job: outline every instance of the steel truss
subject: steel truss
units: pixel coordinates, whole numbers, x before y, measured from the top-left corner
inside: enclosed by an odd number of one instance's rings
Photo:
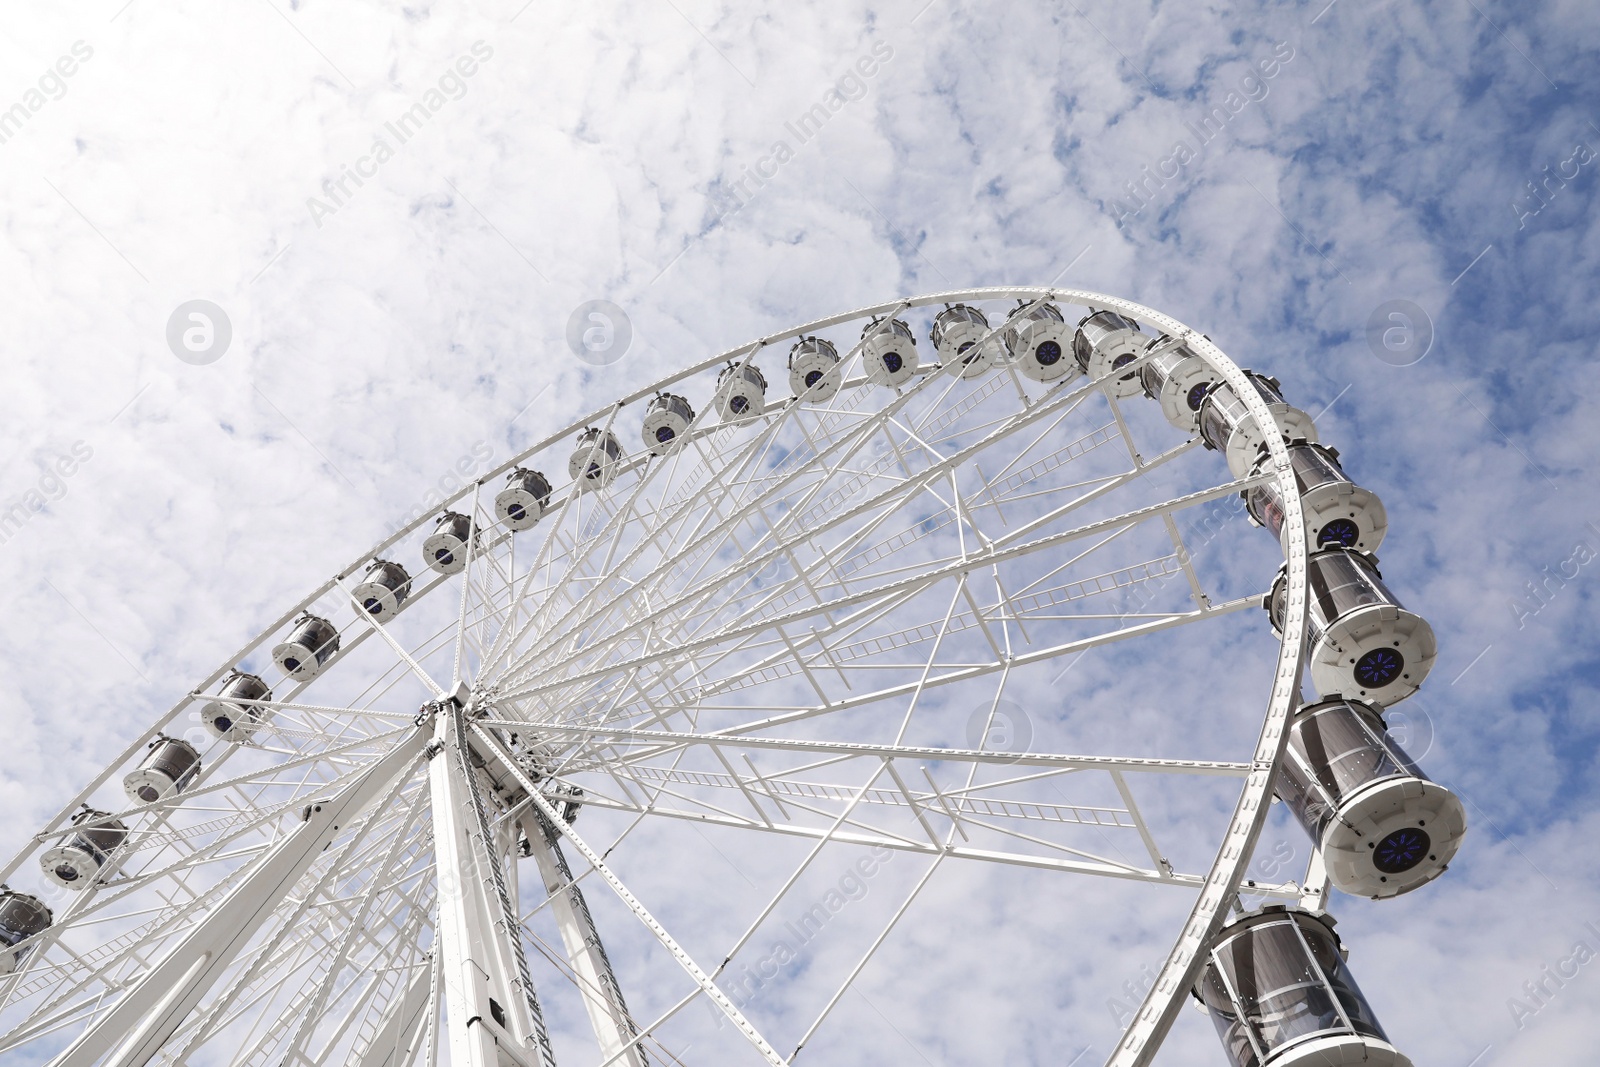
[[[454,575],[413,568],[411,549],[434,515],[415,520],[334,575],[191,690],[98,775],[0,871],[13,887],[35,886],[38,854],[72,837],[79,805],[105,807],[129,832],[85,890],[51,895],[53,925],[13,947],[16,968],[0,978],[0,1054],[68,1067],[214,1062],[267,1067],[435,1065],[441,1046],[456,1066],[551,1067],[576,1007],[603,1064],[681,1063],[669,1043],[685,1005],[708,1003],[751,1062],[786,1063],[827,1033],[824,1023],[947,860],[1159,885],[1192,898],[1189,918],[1110,1063],[1150,1063],[1238,889],[1262,822],[1300,676],[1306,560],[1298,490],[1276,437],[1263,474],[1235,480],[1193,440],[1160,440],[1133,402],[1112,399],[1105,378],[1030,382],[1009,361],[970,381],[930,365],[897,390],[868,383],[852,325],[944,303],[1013,301],[981,344],[999,343],[1016,318],[1044,301],[1117,311],[1168,337],[1119,374],[1182,342],[1271,421],[1236,367],[1205,337],[1152,309],[1082,290],[1019,288],[944,293],[852,311],[747,344],[631,393],[542,439],[443,504],[472,520],[464,568]],[[1266,582],[1212,571],[1182,537],[1193,516],[1269,478],[1285,499],[1289,611],[1255,748],[1242,759],[1077,753],[995,740],[1050,676],[1095,649],[1107,657],[1258,604]],[[830,847],[926,858],[913,886],[783,1055],[730,985],[754,937]],[[618,873],[636,827],[738,830],[779,855],[803,851],[726,949],[702,967]],[[334,621],[341,643],[319,676],[234,705],[255,724],[248,736],[225,741],[207,733],[197,713],[232,669],[269,676],[269,650],[306,611]],[[720,419],[711,382],[721,367],[763,364],[774,381],[785,341],[830,332],[841,338],[841,388],[826,402],[769,394],[760,416]],[[663,455],[628,448],[607,486],[582,490],[566,481],[566,444],[587,425],[629,437],[647,400],[666,391],[691,397],[698,413]],[[203,769],[180,793],[129,805],[116,787],[160,735],[196,743]],[[1209,867],[1180,870],[1164,847],[1195,828],[1182,796],[1233,780],[1230,818],[1207,827],[1219,843]],[[557,488],[536,527],[513,535],[492,507],[500,478],[516,466],[543,469]],[[413,576],[399,612],[379,623],[354,598],[361,570],[372,558],[404,559]],[[623,957],[608,955],[583,882],[645,928]],[[1252,885],[1251,893],[1293,901],[1326,891],[1315,868],[1304,884]],[[622,978],[648,970],[648,1018],[631,1014]],[[1067,732],[1051,707],[1023,710],[1041,743]],[[586,808],[596,829],[580,837],[572,821]]]

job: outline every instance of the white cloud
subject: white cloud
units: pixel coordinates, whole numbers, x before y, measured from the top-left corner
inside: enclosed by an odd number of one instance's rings
[[[235,10],[115,0],[93,12],[33,11],[0,42],[8,101],[79,38],[96,49],[66,92],[0,148],[6,306],[0,500],[20,496],[78,439],[95,451],[63,495],[0,546],[0,714],[7,740],[0,844],[8,855],[157,714],[287,606],[382,535],[455,460],[486,439],[500,458],[680,365],[812,317],[898,295],[973,284],[1051,282],[1086,285],[1172,311],[1310,407],[1339,398],[1318,424],[1390,510],[1384,575],[1439,630],[1443,655],[1420,697],[1438,728],[1427,768],[1471,800],[1472,833],[1443,881],[1395,902],[1336,901],[1355,969],[1385,1023],[1415,1058],[1509,1064],[1589,1046],[1600,1036],[1578,986],[1516,1032],[1504,1002],[1600,913],[1594,856],[1594,599],[1587,571],[1522,630],[1505,605],[1542,566],[1564,560],[1595,510],[1593,173],[1587,170],[1521,230],[1509,203],[1588,128],[1589,8],[1434,10],[1400,5],[1267,8],[929,6],[762,11],[637,2],[565,10],[248,4]],[[1113,1040],[1105,993],[1160,957],[1184,907],[1172,894],[949,863],[862,979],[869,1004],[848,998],[810,1055],[914,1062],[907,1037],[934,1063],[1103,1059]],[[714,960],[764,897],[722,866],[740,839],[672,827],[619,853],[619,868],[701,958]],[[1066,724],[1096,744],[1140,734],[1243,752],[1271,655],[1253,614],[1207,642],[1172,642],[1169,669],[1193,677],[1230,652],[1243,662],[1215,683],[1227,706],[1171,707],[1158,676],[1123,722],[1090,713]],[[1121,228],[1108,200],[1277,40],[1297,55],[1192,169]],[[480,38],[496,53],[455,100],[318,229],[304,203]],[[811,973],[762,1008],[792,1038],[925,861],[902,856],[828,932]],[[895,58],[743,210],[719,223],[708,194],[763,154],[876,41]],[[569,310],[595,297],[616,301],[634,318],[635,351],[604,372],[578,362],[564,343]],[[1366,316],[1392,296],[1416,300],[1438,327],[1433,352],[1412,368],[1389,367],[1366,351]],[[162,340],[171,308],[196,296],[217,301],[233,319],[233,348],[207,368],[180,364]],[[612,902],[591,891],[640,1016],[676,998],[651,987],[642,937]],[[1272,565],[1270,539],[1237,523],[1216,558],[1250,575]],[[1185,1011],[1166,1060],[1220,1063],[1208,1023]],[[1067,678],[1085,694],[1109,691],[1125,659],[1092,655]],[[766,890],[797,852],[786,842],[764,853]],[[701,870],[717,871],[717,897],[698,892]]]

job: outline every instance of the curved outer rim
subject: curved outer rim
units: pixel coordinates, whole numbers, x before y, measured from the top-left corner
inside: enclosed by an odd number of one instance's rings
[[[1207,949],[1224,922],[1269,809],[1270,787],[1287,743],[1286,724],[1300,692],[1306,609],[1307,544],[1298,486],[1282,436],[1269,433],[1266,446],[1284,504],[1289,602],[1272,691],[1246,783],[1232,814],[1228,830],[1187,921],[1142,1004],[1107,1063],[1107,1067],[1142,1067],[1152,1060],[1204,962]],[[0,870],[0,882],[10,877],[41,842],[65,825],[73,812],[143,748],[179,713],[254,651],[271,640],[301,612],[397,542],[528,459],[589,426],[609,424],[619,410],[720,365],[746,361],[767,346],[856,319],[898,315],[911,308],[973,300],[1049,300],[1117,312],[1183,341],[1231,386],[1260,425],[1273,425],[1273,416],[1240,369],[1211,340],[1170,316],[1133,302],[1087,290],[1048,287],[991,287],[950,291],[890,301],[823,318],[733,348],[637,390],[543,438],[463,488],[433,511],[416,519],[367,550],[237,651],[106,767]]]

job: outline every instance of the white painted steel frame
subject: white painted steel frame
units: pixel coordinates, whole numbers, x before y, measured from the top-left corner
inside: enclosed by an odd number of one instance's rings
[[[154,1056],[245,943],[342,828],[360,819],[382,790],[410,769],[423,745],[419,736],[397,745],[342,793],[309,807],[303,821],[257,862],[246,877],[167,955],[122,996],[114,1008],[83,1033],[52,1061],[52,1067],[89,1067],[103,1059],[104,1067],[142,1067]]]
[[[636,1041],[641,1035],[631,1015],[581,888],[577,886],[560,846],[560,835],[542,812],[524,826],[528,848],[537,865],[572,968],[602,1056],[630,1067],[649,1067],[648,1056]]]
[[[970,796],[942,789],[930,780],[928,793],[914,793],[894,768],[893,761],[902,758],[966,761],[972,765],[998,761],[984,752],[822,742],[810,745],[742,735],[803,717],[885,698],[901,691],[915,699],[926,685],[948,684],[991,668],[943,668],[942,673],[934,674],[937,646],[916,686],[891,687],[847,700],[828,702],[820,686],[816,688],[824,702],[819,711],[780,714],[746,724],[737,732],[703,733],[528,721],[530,726],[587,740],[573,751],[606,754],[627,779],[629,759],[599,745],[602,740],[652,745],[639,751],[660,756],[692,746],[706,746],[727,766],[729,777],[757,813],[761,808],[757,794],[781,810],[784,804],[778,787],[793,787],[787,776],[765,776],[755,770],[749,751],[740,751],[750,770],[750,778],[737,773],[724,757],[724,748],[739,747],[748,750],[774,746],[794,750],[805,748],[816,753],[876,758],[882,761],[880,773],[889,773],[901,797],[927,833],[925,841],[866,835],[843,829],[849,823],[850,809],[839,815],[821,840],[879,841],[887,846],[907,851],[927,851],[936,857],[934,867],[947,855],[1063,868],[1120,877],[1140,877],[1177,884],[1201,885],[1203,889],[1158,978],[1113,1055],[1111,1064],[1148,1064],[1165,1034],[1182,996],[1197,976],[1204,949],[1225,918],[1228,904],[1236,891],[1267,806],[1270,781],[1282,752],[1286,719],[1298,692],[1305,605],[1305,535],[1300,513],[1299,497],[1282,441],[1269,437],[1270,470],[1249,482],[1232,482],[1176,501],[1029,541],[1024,536],[1054,520],[1057,513],[1049,513],[993,540],[982,537],[978,525],[971,519],[971,508],[996,506],[1015,497],[997,497],[996,482],[986,479],[986,499],[963,500],[952,473],[962,462],[961,457],[976,450],[963,450],[947,456],[903,425],[898,428],[934,461],[913,475],[903,454],[897,452],[908,477],[883,494],[831,518],[831,526],[841,526],[856,516],[868,520],[861,535],[866,538],[879,521],[871,518],[874,501],[936,488],[946,475],[962,554],[938,571],[901,582],[908,597],[947,578],[956,578],[958,600],[966,603],[1005,671],[1020,664],[1064,655],[1102,642],[1155,631],[1242,608],[1255,599],[1248,599],[1212,608],[1195,574],[1171,518],[1174,509],[1239,491],[1247,485],[1266,478],[1276,479],[1286,510],[1289,611],[1284,627],[1272,693],[1251,763],[1198,763],[1193,761],[1125,760],[1049,755],[1025,756],[1019,765],[1027,767],[1109,770],[1124,803],[1129,828],[1135,829],[1154,864],[1148,871],[1117,865],[1032,858],[1022,853],[1010,857],[994,851],[953,845],[948,837],[942,842],[931,829],[923,812],[943,812],[951,820],[950,835],[980,825]],[[1027,592],[1003,593],[994,615],[987,618],[968,586],[966,574],[973,570],[992,570],[998,586],[998,563],[1032,551],[1102,534],[1112,536],[1132,523],[1158,516],[1171,535],[1175,556],[1197,602],[1197,609],[1192,613],[1151,617],[1102,637],[1066,643],[1023,655],[1012,655],[1009,624],[1022,625],[1028,614],[1014,610],[1013,598]],[[180,1022],[208,981],[221,972],[219,955],[226,947],[206,948],[222,920],[215,919],[219,914],[236,923],[260,922],[294,883],[309,861],[305,853],[289,846],[292,841],[306,841],[311,831],[291,833],[265,852],[247,850],[241,854],[255,857],[253,871],[225,898],[225,906],[195,928],[106,1014],[104,1014],[56,1061],[62,1067],[89,1064],[109,1049],[117,1049],[111,1063],[124,1067],[146,1063]],[[1033,302],[1053,300],[1097,309],[1111,309],[1163,330],[1175,343],[1182,342],[1203,358],[1242,399],[1256,420],[1270,422],[1270,415],[1252,390],[1246,386],[1243,374],[1206,338],[1150,308],[1094,293],[1059,288],[976,289],[899,300],[819,320],[704,361],[615,402],[530,447],[448,499],[442,507],[462,506],[466,501],[476,535],[481,511],[478,499],[482,486],[551,445],[568,437],[584,424],[611,427],[620,411],[642,399],[726,362],[748,363],[760,350],[797,335],[809,334],[843,322],[875,316],[900,314],[911,308],[939,303],[1018,297]],[[520,957],[520,943],[514,930],[497,937],[487,932],[494,925],[494,900],[479,899],[478,909],[463,911],[458,899],[442,903],[437,946],[431,960],[420,969],[414,963],[403,992],[395,996],[381,1021],[374,1038],[382,1038],[370,1047],[365,1062],[400,1067],[425,1048],[431,1064],[434,1016],[440,995],[452,1005],[452,1019],[471,1007],[463,997],[462,961],[484,953],[501,956],[492,968],[501,975],[502,988],[524,984],[522,979],[511,977],[512,963],[502,953],[512,948]],[[1210,870],[1203,878],[1176,874],[1165,864],[1122,778],[1123,771],[1243,775],[1245,783],[1230,824],[1230,828]],[[67,817],[133,759],[151,738],[170,725],[233,667],[268,644],[297,615],[331,594],[344,593],[345,581],[375,557],[431,519],[435,513],[423,515],[356,559],[227,661],[133,744],[70,802],[35,839],[42,842],[59,837],[67,828]],[[373,779],[377,769],[407,765],[422,745],[422,730],[412,730],[407,739],[390,743],[387,754],[380,756],[382,738],[406,734],[393,729],[401,714],[372,708],[332,708],[295,702],[302,685],[292,686],[286,700],[250,702],[277,714],[321,716],[331,724],[341,716],[358,732],[345,736],[351,755],[378,761],[341,795],[340,805],[362,807],[378,788]],[[743,631],[719,632],[714,638],[689,638],[681,623],[670,623],[664,634],[668,639],[656,648],[593,673],[638,672],[642,668],[713,645],[770,630],[783,637],[785,649],[773,651],[773,662],[789,657],[806,667],[798,646],[782,630],[819,614],[829,618],[831,613],[865,603],[870,608],[890,595],[880,587],[826,600],[802,574],[815,606],[750,622]],[[471,775],[446,771],[451,740],[443,729],[446,721],[457,721],[458,711],[439,717],[440,742],[447,747],[430,765],[437,869],[465,870],[459,864],[488,862],[473,856],[472,832],[460,819],[462,791],[471,792]],[[515,588],[515,562],[503,565],[496,553],[512,551],[514,543],[506,532],[486,537],[482,559],[478,558],[475,536],[469,549],[457,624],[443,639],[454,646],[451,691],[462,689],[463,649],[473,622],[481,624],[500,611],[481,586],[475,603],[468,597],[476,588],[471,585],[476,563],[483,572],[480,582],[487,585],[492,570],[509,589]],[[510,763],[544,819],[567,836],[694,977],[701,991],[717,1000],[720,994],[709,977],[679,950],[586,844],[565,826],[552,804],[514,762]],[[836,451],[838,461],[829,469],[830,476],[844,471],[858,448],[892,420],[897,409],[896,401],[874,412],[860,415],[853,432],[817,449],[812,463]],[[543,522],[559,521],[570,506],[578,518],[587,504],[592,514],[609,510],[606,528],[619,532],[633,518],[642,518],[642,480],[628,501],[614,507],[597,493],[551,503],[554,515],[547,515]],[[530,592],[535,575],[542,571],[537,563],[527,570],[520,593],[511,597],[511,613],[490,646],[476,649],[485,668],[493,667],[517,650],[520,633],[533,624],[532,614],[520,631],[516,611]],[[444,697],[445,692],[418,663],[422,649],[411,649],[391,633],[388,626],[372,623],[348,634],[338,658],[352,654],[372,634],[377,634],[416,678]],[[1126,441],[1136,470],[1099,483],[1090,490],[1089,499],[1123,484],[1193,447],[1193,442],[1145,462],[1135,449],[1117,404],[1111,402],[1119,437]],[[192,787],[191,798],[243,789],[248,778],[236,779],[231,785],[217,775],[229,752],[207,764],[204,776]],[[817,534],[818,529],[801,521],[795,535],[761,552],[762,560],[783,561],[799,570],[792,549]],[[709,402],[684,435],[684,441],[669,460],[675,465],[723,427],[702,425]],[[794,400],[770,402],[765,418],[770,428],[747,447],[762,448],[778,427],[802,409]],[[495,695],[508,704],[584,680],[585,676],[567,677],[549,683],[522,684]],[[997,429],[995,432],[1013,432],[1023,426],[1039,425],[1047,415],[1072,413],[1077,403],[1063,404],[1059,397],[1018,419],[1009,430]],[[732,531],[748,516],[758,513],[775,536],[784,524],[775,524],[759,507],[751,505],[735,515],[708,514],[702,520]],[[760,820],[736,819],[730,816],[702,816],[705,821],[718,821],[767,831],[807,835],[812,831],[800,826],[777,826],[763,815]],[[817,514],[835,495],[816,500],[833,478],[822,478],[798,507],[792,508],[783,522],[788,523],[795,515]],[[688,813],[673,813],[632,798],[590,798],[596,806],[610,806],[621,810],[654,811],[656,814],[692,817]],[[513,670],[531,668],[536,661],[542,673],[553,664],[548,657],[556,649],[530,647],[516,659]],[[298,760],[306,764],[337,761],[340,757],[310,747],[299,753],[285,748],[285,768]],[[474,1064],[498,1062],[498,1054],[490,1043],[461,1049]],[[444,582],[444,575],[416,578],[408,607]],[[237,821],[243,833],[263,825],[270,813],[242,812]],[[323,743],[338,733],[322,725],[301,733],[306,744]],[[25,849],[0,871],[0,880],[15,873],[33,849]],[[562,547],[556,532],[544,542],[540,557],[552,559],[551,554]],[[656,786],[630,778],[643,797],[663,795]],[[93,908],[94,892],[73,901],[76,908],[87,916]],[[620,1048],[615,1033],[609,1045],[612,1060],[627,1059],[629,1048]],[[770,1062],[784,1062],[755,1034],[752,1040]],[[500,743],[480,723],[471,728],[486,744]],[[651,539],[629,550],[635,557],[669,526],[660,524]],[[1098,382],[1072,389],[1071,396],[1092,395]],[[1302,889],[1286,886],[1272,888],[1275,893],[1298,896]],[[532,1037],[537,1029],[533,1021],[519,1022],[525,1036]],[[1307,878],[1308,899],[1322,888],[1315,878]],[[815,645],[825,670],[829,647],[823,644]],[[583,597],[565,606],[567,612],[583,610]],[[861,380],[845,382],[841,394],[862,386]],[[302,952],[291,938],[281,952]],[[1003,331],[1005,323],[990,331],[985,344]],[[465,758],[457,735],[454,750],[457,759]],[[296,736],[291,726],[278,732],[287,739]],[[832,574],[830,584],[845,589],[843,580]],[[698,603],[686,597],[682,606],[698,610]],[[1085,500],[1072,501],[1059,511],[1082,506]],[[786,481],[766,486],[770,493],[788,484]],[[838,419],[857,417],[854,413],[838,410]],[[456,1027],[451,1027],[451,1044],[460,1040]],[[788,480],[803,474],[805,467],[789,472]],[[966,533],[978,534],[977,543],[968,543]],[[5,990],[8,1000],[16,988],[14,981]],[[613,648],[627,635],[612,635]],[[526,1012],[512,1012],[513,1019],[524,1020]],[[609,551],[615,553],[619,543],[615,535]],[[815,641],[809,634],[799,640],[809,645]],[[206,898],[199,891],[194,894],[196,904]],[[624,794],[629,793],[624,779],[618,779]],[[330,973],[322,980],[326,988],[334,976]],[[508,725],[515,723],[514,713],[505,716]],[[455,812],[440,823],[441,812]],[[745,1020],[747,1038],[755,1033]],[[529,1055],[528,1041],[518,1050]],[[1026,401],[1020,382],[1016,382],[1018,393]],[[213,851],[209,854],[225,858],[228,853]],[[599,543],[590,537],[589,552]],[[891,601],[885,611],[904,600]],[[308,827],[319,825],[315,819],[305,824]],[[824,1017],[838,996],[823,1010]],[[442,851],[455,851],[447,860]],[[628,1043],[637,1050],[637,1037]],[[805,804],[792,796],[789,803]],[[453,844],[440,844],[441,836]],[[546,1067],[553,1061],[544,1056]],[[481,800],[476,809],[482,815]]]

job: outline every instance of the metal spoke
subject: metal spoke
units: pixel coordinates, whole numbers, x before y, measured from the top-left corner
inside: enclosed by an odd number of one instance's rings
[[[480,724],[475,723],[472,730],[487,746],[497,752],[543,815],[579,852],[590,866],[613,890],[623,902],[647,928],[712,1001],[769,1063],[781,1067],[785,1062],[716,985],[712,977],[699,967],[606,865],[602,859],[572,829],[539,790],[498,738]]]

